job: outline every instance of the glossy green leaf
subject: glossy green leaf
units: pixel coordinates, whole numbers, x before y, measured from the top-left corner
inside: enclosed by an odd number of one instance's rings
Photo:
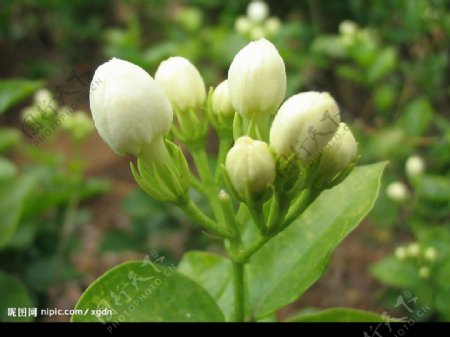
[[[252,312],[255,319],[263,318],[295,300],[318,279],[327,266],[330,255],[339,242],[343,240],[348,233],[355,228],[372,207],[378,193],[381,175],[386,163],[380,163],[356,168],[343,183],[330,190],[324,192],[298,220],[263,247],[251,260],[247,267],[247,312]],[[227,319],[231,318],[233,290],[231,283],[231,269],[229,263],[225,258],[207,253],[187,253],[180,264],[179,270],[197,281],[214,297],[221,307]]]
[[[88,287],[76,305],[76,309],[82,310],[83,314],[72,316],[72,322],[122,322],[126,321],[143,322],[168,322],[223,321],[224,317],[218,306],[207,292],[195,282],[178,272],[172,267],[166,267],[144,261],[132,261],[120,265],[108,271]],[[95,310],[99,310],[99,316],[95,316]]]
[[[321,311],[304,313],[296,315],[288,320],[290,322],[381,322],[386,320],[380,315],[375,313],[362,310],[355,309],[349,308],[339,308],[332,308]]]
[[[0,185],[0,220],[1,218],[0,227],[0,248],[6,245],[13,234],[22,213],[24,201],[38,181],[38,175],[31,173],[3,181]]]
[[[389,256],[371,266],[370,271],[377,279],[386,284],[392,286],[405,289],[411,289],[416,287],[420,282],[418,271],[419,268],[411,261],[401,261],[393,256]]]
[[[215,300],[218,304],[224,314],[227,321],[231,320],[233,316],[233,299],[232,266],[230,261],[221,256],[206,252],[192,251],[185,254],[179,264],[178,271],[188,276],[204,287]]]
[[[33,317],[28,315],[28,309],[34,307],[26,288],[20,280],[9,274],[2,271],[0,271],[0,322],[28,322],[33,321]],[[18,311],[19,307],[22,311],[24,307],[26,311],[24,317],[22,312],[19,318]],[[10,311],[8,315],[8,310]]]
[[[37,90],[43,85],[43,81],[37,81],[21,79],[10,79],[6,80],[0,80],[0,114],[5,112],[9,108],[23,99],[27,97]]]
[[[304,214],[289,227],[263,247],[252,259],[248,269],[248,278],[250,294],[250,302],[256,318],[265,316],[295,300],[314,283],[318,280],[328,264],[330,255],[339,243],[356,227],[372,208],[378,194],[381,176],[386,163],[378,163],[355,168],[348,178],[341,184],[330,190],[326,191],[306,210]]]

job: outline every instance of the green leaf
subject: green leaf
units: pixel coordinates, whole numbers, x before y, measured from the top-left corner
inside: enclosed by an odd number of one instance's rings
[[[399,288],[408,289],[416,288],[420,281],[418,273],[418,267],[411,261],[401,261],[393,256],[389,256],[372,265],[370,269],[371,273],[379,280],[384,283],[391,286]]]
[[[223,321],[224,317],[218,306],[207,292],[195,282],[178,272],[172,267],[166,267],[143,261],[131,261],[120,265],[108,271],[88,287],[76,305],[76,309],[82,310],[85,314],[72,316],[72,322],[122,322],[126,321],[143,322],[170,322]],[[97,317],[90,311],[103,309],[111,310],[111,314],[105,311],[103,315]]]
[[[332,308],[321,311],[304,313],[297,315],[287,320],[290,322],[381,322],[386,321],[381,315],[374,313],[362,310],[355,309],[349,308],[339,307],[337,308]]]
[[[450,201],[450,179],[447,177],[435,175],[424,175],[417,179],[416,186],[416,191],[418,195],[425,199],[432,201]]]
[[[17,308],[26,308],[26,310],[34,306],[31,300],[27,290],[23,283],[10,274],[0,271],[0,322],[28,322],[33,321],[33,317],[29,316],[27,311],[25,317],[14,317],[8,314],[8,308],[15,309],[17,314]]]
[[[399,124],[403,129],[407,135],[412,136],[420,136],[424,134],[429,128],[433,119],[434,112],[432,107],[430,103],[427,98],[423,97],[419,97],[411,102],[406,106],[402,116],[399,121]]]
[[[1,127],[0,130],[0,153],[4,153],[4,152],[20,142],[21,138],[21,132],[17,129],[9,127]]]
[[[5,112],[9,108],[15,104],[19,102],[30,95],[41,87],[42,87],[43,83],[42,81],[37,81],[22,79],[10,79],[6,80],[0,80],[0,114]]]
[[[38,175],[32,173],[10,179],[1,183],[0,186],[0,220],[1,218],[0,227],[0,248],[6,245],[13,234],[22,213],[25,198],[28,196],[38,181]]]
[[[248,312],[252,311],[255,319],[266,317],[282,307],[295,300],[317,280],[325,269],[332,251],[337,245],[362,219],[372,207],[378,193],[381,175],[386,162],[356,168],[343,183],[323,193],[298,220],[268,243],[251,259],[246,271],[248,293],[246,307]],[[233,292],[230,262],[225,258],[208,253],[190,252],[184,256],[179,266],[179,270],[201,284],[217,302],[228,320],[232,317]]]
[[[233,314],[233,299],[232,266],[230,261],[221,256],[206,252],[192,251],[184,255],[178,266],[178,271],[193,279],[205,289],[215,300],[224,314],[227,321],[231,321]]]
[[[397,62],[397,54],[394,48],[385,48],[375,59],[368,70],[367,79],[368,83],[372,84],[380,80],[394,70]]]
[[[17,169],[14,163],[7,159],[2,157],[0,157],[0,180],[5,178],[9,178],[15,175],[17,171]]]
[[[335,248],[361,221],[371,209],[377,197],[380,185],[380,179],[386,162],[369,165],[355,168],[344,182],[332,189],[324,192],[305,212],[302,216],[283,232],[270,241],[259,251],[255,254],[248,266],[248,284],[250,305],[253,309],[255,318],[263,317],[294,301],[313,284],[318,280],[328,264],[330,255]]]

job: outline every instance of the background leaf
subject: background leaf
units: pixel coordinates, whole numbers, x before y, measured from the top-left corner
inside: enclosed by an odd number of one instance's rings
[[[144,322],[180,322],[223,321],[224,317],[218,306],[207,292],[197,284],[185,276],[180,274],[173,268],[137,261],[132,261],[120,265],[108,271],[88,287],[75,307],[84,311],[88,315],[73,315],[72,322],[121,322],[125,321]],[[90,309],[103,309],[106,308],[112,310],[113,314],[97,317],[91,314]]]
[[[0,248],[6,245],[11,237],[13,235],[23,210],[24,199],[28,196],[38,181],[38,174],[29,173],[16,178],[12,178],[1,182],[0,187],[0,200],[3,200],[0,204]]]
[[[27,309],[33,307],[33,304],[26,288],[20,281],[13,276],[0,270],[0,322],[28,322],[33,321],[33,317],[28,316],[28,310],[26,313],[27,317],[16,317],[8,316],[8,308],[13,308],[17,310],[17,308],[25,308]]]
[[[15,104],[19,102],[30,95],[41,87],[42,87],[43,83],[42,81],[37,81],[21,79],[10,79],[6,80],[0,80],[0,114],[5,112],[9,108]]]
[[[389,285],[405,289],[409,289],[417,287],[420,281],[418,273],[418,267],[411,261],[401,261],[393,256],[389,256],[371,266],[371,273],[381,281]]]
[[[361,310],[349,308],[332,308],[321,311],[304,313],[296,315],[288,320],[290,322],[379,322],[386,321],[378,314]]]

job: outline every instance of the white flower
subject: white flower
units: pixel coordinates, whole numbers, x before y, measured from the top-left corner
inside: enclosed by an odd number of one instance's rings
[[[235,189],[240,193],[245,192],[245,184],[247,183],[250,191],[255,193],[264,191],[268,184],[274,183],[275,177],[275,165],[266,143],[256,140],[254,140],[247,136],[244,136],[237,139],[234,145],[229,151],[226,157],[225,164],[226,171]]]
[[[163,91],[148,73],[138,66],[123,60],[114,58],[97,68],[91,83],[90,94],[90,105],[95,125],[100,135],[109,146],[119,155],[127,153],[139,156],[145,147],[161,141],[163,135],[170,131],[173,115],[169,100]]]
[[[281,26],[281,20],[276,17],[270,17],[265,23],[265,28],[268,33],[273,35],[274,34],[275,34],[280,30]]]
[[[424,252],[424,258],[427,260],[431,262],[435,261],[437,257],[437,250],[433,247],[428,247]]]
[[[267,4],[263,1],[256,0],[258,1],[254,1],[250,2],[247,8],[247,15],[250,20],[256,22],[260,22],[264,20],[268,17],[269,13],[269,8]]]
[[[416,242],[409,244],[406,249],[407,249],[407,254],[412,257],[417,257],[419,254],[421,249],[419,244]]]
[[[155,74],[155,79],[165,92],[174,106],[182,111],[186,111],[192,108],[195,109],[200,108],[204,103],[206,96],[206,91],[204,81],[196,67],[188,60],[182,57],[177,56],[175,57],[171,57],[161,63],[158,68]]]
[[[405,167],[406,172],[409,177],[415,177],[421,175],[423,172],[425,167],[424,160],[419,156],[416,155],[409,157],[406,162]]]
[[[329,93],[323,92],[322,93],[310,91],[298,94],[291,97],[285,101],[278,111],[272,124],[270,132],[270,143],[278,155],[286,155],[295,152],[302,161],[309,161],[315,159],[320,152],[332,138],[338,127],[340,119],[338,106]]]
[[[56,113],[58,108],[58,103],[55,99],[53,95],[49,90],[44,88],[37,91],[34,95],[34,103],[37,108],[41,111],[46,112],[51,112]]]
[[[252,42],[238,52],[231,63],[228,73],[228,81],[230,98],[235,111],[239,112],[243,118],[250,118],[257,114],[270,114],[274,113],[281,103],[284,98],[286,90],[286,74],[284,62],[273,44],[264,38],[259,40]]]
[[[394,254],[397,259],[401,260],[405,260],[405,259],[407,256],[407,252],[405,247],[401,246],[396,248]]]
[[[213,113],[224,116],[225,117],[229,117],[234,116],[234,110],[229,96],[228,87],[228,81],[226,80],[222,82],[215,88],[211,98],[211,106]]]
[[[331,178],[344,169],[355,159],[357,152],[357,143],[351,131],[345,123],[340,123],[338,129],[331,140],[328,143],[323,150],[320,164],[318,168],[318,176],[325,176]]]
[[[386,189],[386,193],[388,197],[392,200],[397,202],[401,202],[406,200],[409,194],[409,193],[406,186],[402,182],[396,181],[389,184]]]
[[[243,34],[247,34],[250,30],[252,26],[252,25],[248,18],[244,16],[241,16],[237,18],[235,22],[235,29],[238,33]]]

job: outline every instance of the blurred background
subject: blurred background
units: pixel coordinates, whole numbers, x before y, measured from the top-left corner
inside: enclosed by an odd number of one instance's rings
[[[143,258],[148,255],[164,257],[164,264],[176,264],[185,250],[202,249],[222,253],[220,244],[203,235],[173,206],[156,202],[138,189],[129,169],[130,158],[116,156],[103,142],[94,130],[89,110],[89,86],[96,67],[112,57],[125,59],[141,66],[153,76],[159,63],[169,56],[180,55],[189,59],[198,67],[208,87],[213,87],[226,78],[228,68],[236,52],[252,40],[265,37],[276,45],[286,64],[289,96],[302,91],[329,91],[340,105],[343,118],[352,128],[359,143],[362,164],[389,160],[378,200],[369,216],[336,250],[326,273],[302,298],[278,313],[279,320],[287,317],[293,310],[347,306],[426,321],[450,320],[450,128],[449,96],[450,6],[448,0],[341,0],[275,0],[248,7],[250,1],[190,0],[152,0],[112,1],[0,0],[0,321],[69,321],[69,316],[12,317],[7,315],[7,307],[72,308],[85,288],[105,271],[123,261]],[[412,307],[426,304],[430,308],[420,317]],[[211,131],[211,154],[215,151],[214,135]]]

